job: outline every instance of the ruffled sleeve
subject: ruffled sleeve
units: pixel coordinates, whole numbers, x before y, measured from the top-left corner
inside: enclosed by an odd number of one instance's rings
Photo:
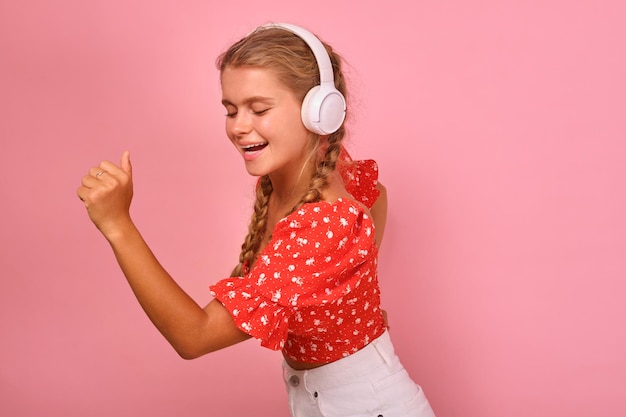
[[[373,160],[361,160],[353,161],[346,149],[342,145],[340,157],[340,161],[337,166],[347,190],[354,198],[370,208],[371,208],[381,193],[377,188],[378,178],[378,164]]]
[[[340,199],[336,203],[322,202],[305,204],[295,212],[279,221],[273,231],[272,239],[260,254],[253,268],[243,277],[227,278],[210,287],[211,292],[231,313],[237,326],[245,332],[261,341],[261,345],[276,350],[283,348],[288,334],[289,322],[299,308],[330,303],[349,293],[356,276],[355,272],[375,249],[374,240],[374,227],[370,218],[356,202]]]

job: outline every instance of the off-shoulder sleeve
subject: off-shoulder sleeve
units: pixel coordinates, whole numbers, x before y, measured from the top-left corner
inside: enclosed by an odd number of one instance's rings
[[[252,270],[243,277],[227,278],[210,287],[211,292],[231,313],[238,327],[261,341],[261,345],[276,350],[283,348],[288,333],[289,321],[298,309],[307,306],[330,303],[349,293],[354,280],[358,279],[355,272],[374,248],[374,227],[370,218],[356,202],[340,199],[335,203],[323,202],[306,204],[277,224],[273,232],[271,241],[260,254]]]
[[[353,160],[345,148],[341,146],[340,161],[337,166],[347,190],[354,198],[370,208],[371,208],[381,193],[377,188],[378,178],[378,164],[373,160]]]

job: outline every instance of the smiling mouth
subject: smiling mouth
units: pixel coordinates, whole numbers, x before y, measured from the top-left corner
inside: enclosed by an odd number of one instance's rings
[[[257,144],[253,144],[244,146],[242,148],[244,152],[256,152],[261,150],[265,148],[268,144],[266,143],[261,143]]]

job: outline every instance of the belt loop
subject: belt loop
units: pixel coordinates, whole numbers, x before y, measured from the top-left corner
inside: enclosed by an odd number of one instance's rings
[[[383,339],[385,336],[385,334],[372,342],[373,345],[379,355],[384,361],[387,366],[391,366],[393,362],[391,357],[389,357],[389,355],[385,348],[385,344]]]

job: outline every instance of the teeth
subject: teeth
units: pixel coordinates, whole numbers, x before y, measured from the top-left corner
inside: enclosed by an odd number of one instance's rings
[[[263,148],[268,144],[264,142],[262,143],[261,143],[246,145],[242,146],[242,149],[245,151],[254,151],[259,150]]]
[[[242,146],[242,148],[247,149],[254,147],[259,146],[265,145],[267,143],[258,143],[256,144],[251,144]]]

